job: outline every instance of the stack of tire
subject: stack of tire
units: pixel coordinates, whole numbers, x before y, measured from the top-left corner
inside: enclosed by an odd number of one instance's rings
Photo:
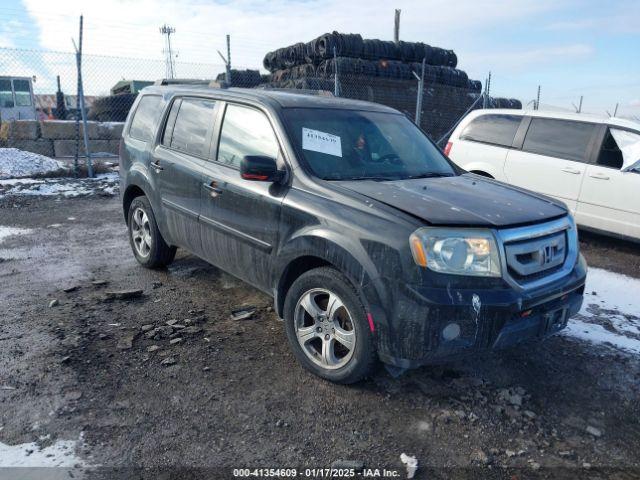
[[[325,34],[307,43],[299,43],[267,53],[262,64],[270,73],[270,81],[261,87],[268,88],[280,88],[304,90],[324,90],[333,92],[336,87],[335,79],[337,71],[339,95],[343,97],[364,100],[384,104],[406,113],[411,117],[415,116],[418,83],[414,74],[421,75],[423,59],[425,63],[421,126],[433,139],[440,139],[471,108],[481,107],[483,102],[477,101],[482,89],[481,81],[469,79],[465,72],[457,68],[458,58],[453,51],[431,46],[420,42],[395,42],[372,39],[363,39],[359,34],[343,34],[335,32]],[[518,100],[506,99],[490,99],[489,108],[522,108]]]
[[[253,88],[261,84],[264,80],[268,80],[268,78],[263,78],[258,70],[245,69],[244,70],[230,69],[231,81],[229,86],[233,87],[248,88]],[[216,81],[221,82],[227,82],[226,73],[221,73],[216,77]]]

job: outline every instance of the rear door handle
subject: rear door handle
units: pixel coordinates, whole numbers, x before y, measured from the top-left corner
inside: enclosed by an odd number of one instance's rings
[[[601,173],[591,173],[593,174],[589,174],[589,176],[595,179],[605,180],[609,180],[609,176],[606,175]]]
[[[218,187],[218,182],[214,180],[213,180],[208,183],[203,183],[203,187],[210,192],[210,197],[214,198],[222,194],[223,190]]]
[[[157,162],[151,162],[150,165],[158,172],[164,170],[164,169],[159,163],[159,161],[155,161]]]
[[[561,169],[563,172],[573,174],[580,174],[581,172],[580,170],[568,167],[566,167]]]

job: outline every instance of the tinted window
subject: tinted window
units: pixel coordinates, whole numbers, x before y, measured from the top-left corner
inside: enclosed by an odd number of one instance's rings
[[[242,157],[249,155],[257,155],[277,158],[279,150],[278,144],[272,128],[266,116],[262,113],[254,109],[235,105],[228,105],[225,113],[218,150],[218,161],[238,168]]]
[[[515,115],[482,115],[471,121],[461,134],[460,139],[465,140],[469,140],[509,147],[511,146],[522,117]]]
[[[595,128],[595,124],[566,120],[532,118],[523,146],[523,150],[534,153],[582,162],[587,162],[587,149]]]
[[[153,139],[155,132],[155,127],[157,119],[161,112],[161,96],[149,95],[143,97],[140,101],[133,117],[129,133],[131,137],[147,142]]]
[[[184,98],[179,106],[172,137],[171,138],[171,148],[201,157],[208,157],[210,145],[210,133],[214,123],[215,101],[192,98]]]
[[[5,108],[13,108],[14,106],[13,94],[10,80],[0,80],[0,107]]]
[[[17,79],[13,81],[15,96],[15,100],[16,106],[31,106],[32,104],[30,86],[28,80],[19,80]]]

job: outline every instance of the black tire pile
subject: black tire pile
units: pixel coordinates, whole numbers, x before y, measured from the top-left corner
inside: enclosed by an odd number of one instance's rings
[[[270,79],[266,77],[264,79],[258,70],[245,69],[245,70],[230,69],[231,77],[231,81],[229,86],[234,87],[249,88],[253,88]],[[216,81],[221,82],[226,82],[226,73],[222,72],[216,77]]]
[[[263,62],[264,67],[271,72],[270,79],[262,88],[334,91],[336,68],[338,72],[339,93],[341,97],[364,100],[384,104],[401,111],[413,118],[415,114],[418,84],[413,72],[420,75],[422,70],[422,60],[425,59],[425,84],[422,107],[421,126],[433,139],[440,140],[470,108],[482,108],[482,100],[478,101],[482,88],[481,82],[469,79],[465,72],[456,68],[458,59],[454,52],[418,42],[394,42],[363,38],[357,34],[341,34],[333,31],[306,43],[299,43],[267,53]],[[514,99],[490,98],[488,107],[493,108],[521,108],[520,102]]]
[[[281,48],[266,54],[263,63],[264,67],[271,72],[290,68],[296,65],[307,64],[318,65],[324,60],[334,57],[334,50],[336,56],[362,59],[377,60],[384,59],[405,62],[421,62],[424,58],[427,64],[455,68],[457,64],[457,56],[453,51],[431,46],[420,42],[402,42],[397,43],[375,39],[364,39],[358,34],[342,34],[334,31],[333,33],[327,33],[307,43],[297,43],[288,47]]]
[[[394,42],[375,39],[364,39],[358,34],[343,34],[335,32],[325,34],[307,43],[299,43],[267,53],[263,61],[264,67],[272,73],[272,81],[277,82],[311,77],[332,78],[337,70],[340,74],[403,79],[414,79],[412,71],[420,75],[424,58],[426,64],[425,75],[427,82],[464,87],[479,92],[481,87],[479,82],[469,80],[466,73],[455,68],[457,64],[457,56],[453,51],[431,46],[420,42],[399,42],[396,46]]]

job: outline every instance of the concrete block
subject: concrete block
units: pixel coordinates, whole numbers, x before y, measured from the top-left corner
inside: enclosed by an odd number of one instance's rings
[[[66,140],[55,140],[53,141],[55,156],[58,157],[71,157],[75,156],[75,140]],[[89,142],[91,153],[101,153],[110,152],[109,140],[92,140]],[[80,143],[79,154],[84,157],[85,153],[84,142],[81,140]]]
[[[7,140],[11,139],[20,140],[36,140],[39,136],[39,122],[35,120],[15,120],[17,121],[3,122],[0,128],[0,138]]]
[[[98,124],[98,138],[103,139],[114,140],[118,140],[121,138],[124,125],[124,122],[102,122]]]
[[[70,140],[75,139],[75,121],[51,120],[53,121],[44,121],[40,123],[41,135],[42,138],[56,140]],[[88,134],[90,139],[95,139],[99,138],[98,131],[98,122],[88,122]],[[80,121],[80,137],[82,140],[83,132],[83,125]]]
[[[35,140],[16,140],[8,141],[7,144],[8,147],[15,148],[26,151],[50,157],[54,157],[54,152],[53,143],[51,140],[41,139]]]

